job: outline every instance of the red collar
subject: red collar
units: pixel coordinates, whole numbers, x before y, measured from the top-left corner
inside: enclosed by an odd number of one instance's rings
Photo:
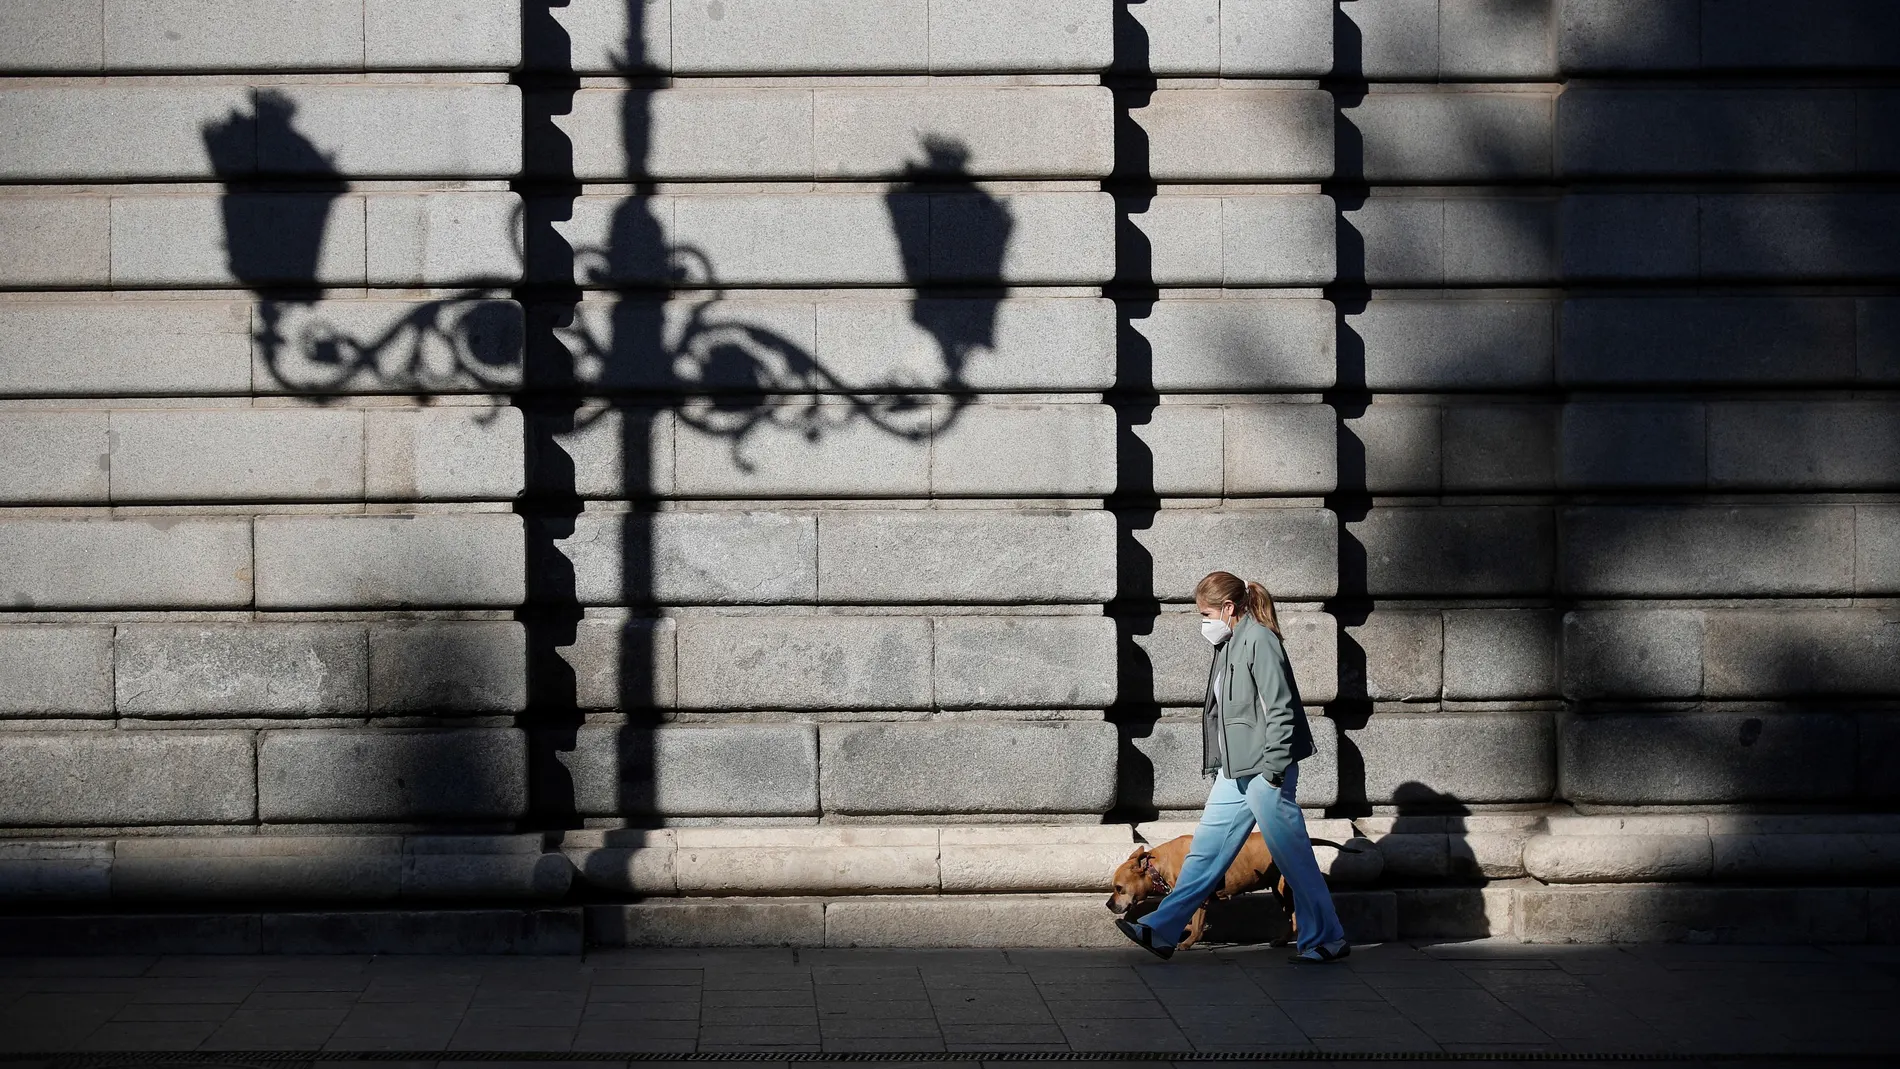
[[[1151,854],[1143,854],[1138,865],[1139,869],[1146,874],[1149,879],[1151,890],[1157,890],[1163,897],[1171,891],[1171,883],[1155,865]]]

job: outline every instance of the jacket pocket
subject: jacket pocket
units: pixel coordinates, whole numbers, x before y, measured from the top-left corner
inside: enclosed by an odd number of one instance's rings
[[[1237,699],[1226,703],[1222,711],[1222,728],[1226,732],[1227,756],[1230,766],[1229,773],[1236,776],[1246,774],[1258,766],[1263,756],[1266,743],[1266,724],[1261,714],[1257,695],[1248,692],[1244,701],[1230,690],[1230,697]]]

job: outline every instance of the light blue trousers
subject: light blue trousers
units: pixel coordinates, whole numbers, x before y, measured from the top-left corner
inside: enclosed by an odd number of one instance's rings
[[[1298,947],[1302,952],[1338,943],[1345,937],[1306,832],[1303,815],[1296,801],[1297,765],[1289,767],[1277,789],[1263,775],[1233,779],[1217,775],[1176,885],[1155,909],[1140,921],[1154,933],[1157,943],[1176,944],[1184,937],[1188,919],[1220,885],[1257,821],[1269,851],[1287,881],[1293,899],[1298,931]]]

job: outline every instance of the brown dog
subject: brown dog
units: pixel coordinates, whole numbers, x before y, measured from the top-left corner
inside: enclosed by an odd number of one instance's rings
[[[1105,905],[1113,912],[1121,915],[1137,904],[1161,899],[1174,887],[1191,846],[1192,836],[1181,836],[1153,848],[1139,847],[1114,871],[1112,892]],[[1213,897],[1224,900],[1265,886],[1271,889],[1297,931],[1290,893],[1260,833],[1250,834]],[[1178,948],[1189,948],[1201,939],[1205,920],[1205,904],[1192,915],[1186,938]]]

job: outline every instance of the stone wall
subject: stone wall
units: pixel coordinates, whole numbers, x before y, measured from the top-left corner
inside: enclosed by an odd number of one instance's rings
[[[1900,846],[1895,604],[1900,591],[1899,203],[1900,17],[1878,0],[143,0],[139,0],[11,0],[0,13],[0,885],[0,893],[97,934],[95,911],[197,903],[260,910],[245,946],[270,946],[283,909],[355,910],[350,946],[402,946],[406,924],[474,900],[528,911],[460,913],[469,945],[549,946],[580,931],[530,903],[589,901],[592,939],[937,943],[1006,913],[998,938],[1066,943],[1115,937],[1094,891],[1135,840],[1179,833],[1202,801],[1197,714],[1207,658],[1189,603],[1195,580],[1222,567],[1272,588],[1321,749],[1300,780],[1316,833],[1359,849],[1323,858],[1361,935],[1885,939]]]

